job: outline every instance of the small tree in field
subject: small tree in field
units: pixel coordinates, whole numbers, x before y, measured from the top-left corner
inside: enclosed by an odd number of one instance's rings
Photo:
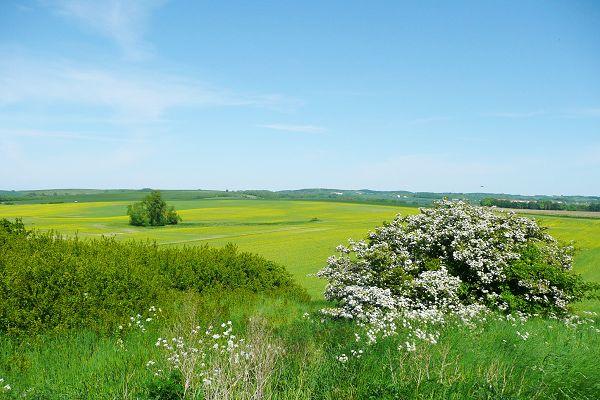
[[[128,205],[127,213],[130,218],[130,224],[137,226],[155,226],[174,225],[181,221],[181,217],[178,215],[173,206],[169,207],[162,197],[160,191],[153,191],[142,200],[142,201],[129,206]]]

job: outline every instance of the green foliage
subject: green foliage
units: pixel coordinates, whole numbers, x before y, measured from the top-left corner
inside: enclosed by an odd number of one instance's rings
[[[2,218],[4,219],[0,219],[0,231],[3,231],[9,234],[28,236],[29,232],[25,227],[24,222],[23,224],[22,219],[18,218],[13,222],[7,219]]]
[[[182,220],[172,205],[170,208],[162,198],[160,191],[153,191],[141,201],[128,206],[127,213],[130,218],[130,224],[137,226],[156,226],[173,225],[178,223]]]
[[[594,292],[600,288],[597,283],[584,281],[580,275],[567,270],[556,260],[548,259],[547,251],[543,246],[530,244],[522,250],[519,259],[509,264],[505,271],[507,277],[500,285],[500,297],[507,305],[509,310],[518,310],[528,313],[546,313],[550,312],[561,313],[563,309],[550,302],[543,301],[546,296],[550,296],[550,291],[558,291],[573,301],[580,301],[584,299],[596,298]],[[530,291],[527,285],[531,282],[535,282],[537,286],[537,296],[527,295]]]
[[[153,379],[148,386],[148,400],[180,400],[183,396],[184,390],[184,386],[181,381],[182,381],[181,374],[173,371],[168,377],[164,378]]]
[[[304,291],[295,284],[287,271],[281,266],[256,255],[238,252],[233,244],[220,249],[206,246],[161,249],[151,242],[118,242],[111,238],[84,240],[62,237],[53,233],[28,232],[20,221],[12,222],[0,219],[0,328],[0,332],[17,333],[29,333],[83,327],[102,332],[108,332],[126,318],[150,307],[167,304],[172,290],[203,292],[209,290],[245,290],[255,292],[277,291],[294,293],[300,297],[305,296]]]
[[[182,220],[180,216],[177,213],[174,207],[175,206],[170,206],[167,210],[166,212],[165,219],[166,224],[173,225],[178,224]]]
[[[0,398],[56,399],[181,398],[181,379],[175,375],[157,378],[145,364],[156,356],[154,339],[176,334],[175,328],[189,325],[171,320],[183,313],[178,307],[192,303],[190,296],[202,304],[196,319],[202,327],[231,319],[238,330],[244,332],[249,316],[260,314],[269,320],[277,337],[283,341],[284,354],[271,387],[265,388],[266,397],[277,399],[469,399],[595,399],[600,397],[600,336],[595,329],[600,329],[600,323],[578,327],[567,326],[560,321],[535,318],[516,326],[492,318],[481,330],[471,331],[452,326],[443,332],[437,345],[420,347],[413,353],[400,353],[396,337],[380,342],[360,359],[341,364],[336,357],[355,348],[353,323],[321,321],[314,312],[326,305],[323,301],[298,301],[278,292],[297,293],[297,289],[284,286],[275,290],[276,296],[249,293],[243,289],[231,292],[226,285],[215,284],[200,286],[203,293],[197,294],[191,275],[200,273],[205,280],[211,272],[215,283],[224,276],[210,271],[210,264],[219,258],[218,268],[225,268],[227,250],[217,255],[216,248],[189,258],[174,256],[180,261],[163,260],[163,264],[196,264],[184,273],[169,273],[163,301],[171,307],[168,318],[149,322],[147,332],[130,331],[114,336],[107,322],[100,335],[84,328],[38,335],[12,337],[0,331],[0,377],[13,388],[8,392],[0,392]],[[26,221],[40,228],[93,235],[115,233],[121,238],[148,237],[167,243],[208,235],[216,238],[209,243],[220,246],[233,239],[244,249],[259,252],[294,268],[297,279],[308,286],[317,281],[305,275],[316,270],[337,243],[349,236],[360,237],[372,226],[392,216],[393,208],[332,203],[220,200],[197,200],[177,204],[178,209],[186,208],[186,221],[198,221],[197,225],[184,229],[127,229],[122,222],[123,203],[101,205],[97,203],[4,207],[2,216],[28,215]],[[584,273],[587,280],[599,280],[598,270],[600,220],[553,217],[539,217],[554,235],[566,241],[575,239],[581,250],[575,260],[575,270]],[[28,252],[51,253],[34,233],[31,248],[25,249],[26,240],[15,241],[7,232],[27,234],[25,225],[0,218],[0,316],[17,303],[4,303],[7,273],[21,274],[14,258],[37,259]],[[160,267],[153,253],[151,244],[136,242],[143,246],[134,262],[152,269]],[[577,306],[579,310],[600,310],[597,302]],[[299,224],[315,215],[323,220],[317,225]],[[78,240],[80,252],[89,244],[103,241]],[[125,317],[144,310],[137,306],[123,312]],[[77,259],[75,251],[64,258],[70,263]],[[529,339],[522,340],[516,331],[530,333]],[[283,231],[273,229],[272,221],[282,224]],[[125,247],[117,247],[111,255],[117,257]],[[55,267],[63,271],[56,253]],[[175,280],[184,289],[172,289]],[[403,275],[389,277],[390,281],[400,280]],[[322,286],[313,286],[313,293],[320,292]],[[55,246],[57,254],[68,247]],[[44,282],[34,287],[42,293]],[[433,260],[426,268],[437,269]],[[97,263],[109,261],[108,254]],[[306,312],[312,313],[310,318],[301,317]],[[196,257],[203,257],[203,268]],[[78,262],[84,265],[83,254]]]
[[[240,336],[247,337],[248,316],[259,315],[273,327],[272,333],[284,349],[270,384],[264,388],[264,398],[282,399],[455,399],[508,399],[517,400],[540,399],[597,399],[600,392],[600,368],[596,361],[600,356],[600,335],[595,331],[600,325],[567,326],[561,321],[538,318],[513,323],[492,318],[477,332],[455,325],[446,328],[436,346],[425,345],[412,352],[398,351],[400,336],[393,336],[366,350],[360,359],[353,358],[342,364],[335,357],[357,347],[354,341],[355,325],[339,321],[321,321],[315,312],[323,304],[300,302],[278,297],[221,293],[214,301],[196,295],[196,300],[185,298],[187,308],[195,301],[202,304],[193,320],[181,309],[176,310],[179,319],[168,324],[150,323],[146,332],[132,329],[122,336],[123,345],[115,345],[115,337],[107,337],[80,330],[63,335],[43,335],[34,341],[0,336],[0,376],[14,388],[9,392],[0,394],[0,398],[87,399],[180,399],[183,391],[181,376],[167,372],[155,377],[154,370],[146,366],[147,360],[158,360],[155,338],[177,335],[177,327],[195,322],[202,326],[231,319]],[[517,331],[530,333],[526,341],[517,335]],[[306,311],[311,315],[307,318],[301,317]],[[235,392],[229,398],[239,398]]]
[[[127,212],[130,218],[130,224],[136,226],[147,226],[150,224],[148,214],[145,205],[141,202],[137,202],[132,205],[128,205]]]
[[[600,211],[600,202],[589,199],[588,201],[580,202],[571,201],[567,202],[563,200],[559,201],[534,199],[528,198],[527,200],[503,199],[487,197],[480,200],[480,205],[489,207],[493,206],[505,208],[541,210],[555,210],[578,211],[587,211],[596,212]]]

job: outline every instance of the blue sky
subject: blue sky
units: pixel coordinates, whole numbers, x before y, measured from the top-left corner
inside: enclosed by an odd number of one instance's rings
[[[600,194],[600,3],[592,1],[439,2],[355,1],[248,2],[168,1],[4,1],[0,3],[0,180],[1,189],[56,188],[159,188],[278,189],[313,187],[426,191],[477,191],[534,194]]]

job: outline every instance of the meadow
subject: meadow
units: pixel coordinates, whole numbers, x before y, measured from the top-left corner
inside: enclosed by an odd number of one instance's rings
[[[322,319],[318,310],[324,306],[323,281],[309,275],[323,267],[337,245],[351,238],[360,239],[381,222],[391,220],[397,213],[416,214],[417,208],[333,202],[264,200],[205,199],[168,202],[176,206],[184,221],[179,225],[155,228],[139,228],[128,225],[125,211],[128,201],[44,204],[0,205],[0,219],[20,217],[28,228],[53,231],[87,240],[108,236],[123,244],[129,239],[157,241],[158,249],[183,251],[179,257],[168,252],[150,263],[143,255],[144,246],[131,250],[133,256],[121,255],[118,245],[108,244],[106,255],[92,257],[90,285],[104,280],[99,268],[116,253],[124,262],[137,257],[146,265],[163,265],[166,259],[186,267],[188,257],[206,257],[207,250],[187,252],[185,248],[207,245],[223,248],[229,243],[282,265],[311,296],[311,301],[290,294],[228,289],[204,293],[184,289],[170,292],[162,303],[164,314],[158,314],[153,306],[123,315],[121,327],[118,315],[111,315],[114,332],[95,329],[93,325],[26,336],[0,335],[0,379],[11,388],[0,392],[0,397],[42,399],[75,398],[122,399],[178,399],[184,394],[185,368],[166,373],[168,364],[159,337],[190,342],[188,326],[206,327],[232,321],[233,332],[249,340],[257,349],[266,349],[259,364],[268,366],[268,371],[252,371],[264,380],[240,378],[229,364],[229,374],[211,388],[231,388],[228,396],[205,389],[200,398],[335,399],[466,399],[594,399],[600,396],[600,371],[596,361],[600,356],[600,324],[595,320],[580,324],[536,317],[520,320],[489,318],[475,329],[451,325],[441,333],[437,345],[419,344],[414,351],[401,350],[402,336],[383,339],[365,348],[355,342],[355,334],[364,334],[351,322]],[[573,241],[578,250],[573,267],[588,280],[600,282],[600,219],[534,215],[560,241]],[[600,302],[590,300],[576,306],[577,311],[600,311]],[[64,245],[77,253],[75,260],[84,252],[76,243]],[[111,263],[110,277],[118,275],[118,265]],[[116,297],[104,307],[122,306]],[[222,355],[207,355],[214,362],[223,362]],[[228,249],[221,254],[228,260],[232,258]],[[135,302],[136,289],[129,293]],[[267,262],[255,258],[259,266]],[[262,395],[252,397],[257,389]]]
[[[418,213],[418,208],[366,204],[305,201],[216,199],[171,201],[184,219],[180,225],[153,228],[128,226],[125,211],[129,202],[125,201],[45,204],[0,205],[0,218],[10,218],[21,217],[27,226],[43,230],[55,230],[64,234],[84,237],[113,236],[119,240],[130,239],[149,239],[163,246],[173,246],[207,244],[214,246],[223,246],[228,243],[234,243],[240,250],[252,252],[284,265],[300,284],[306,288],[312,297],[321,298],[325,282],[310,276],[324,266],[327,257],[333,254],[336,246],[345,243],[348,238],[361,239],[371,230],[385,221],[389,221],[398,213],[405,215]],[[578,250],[574,268],[588,280],[600,282],[600,218],[579,218],[576,213],[568,216],[528,214],[542,225],[548,227],[551,234],[565,243],[573,241]],[[589,303],[596,309],[600,309],[600,305]]]
[[[150,239],[162,246],[176,246],[206,244],[217,246],[234,243],[242,250],[256,253],[284,265],[305,288],[315,297],[321,296],[324,284],[320,279],[306,276],[319,270],[338,244],[345,243],[348,238],[360,239],[372,228],[391,218],[398,213],[417,213],[415,208],[383,206],[347,203],[297,201],[239,200],[211,200],[173,201],[168,203],[174,205],[183,219],[183,223],[173,226],[151,228],[130,226],[125,212],[128,202],[102,202],[18,205],[0,205],[0,218],[21,217],[27,226],[44,230],[55,230],[65,234],[83,237],[113,236],[120,240],[131,239]]]

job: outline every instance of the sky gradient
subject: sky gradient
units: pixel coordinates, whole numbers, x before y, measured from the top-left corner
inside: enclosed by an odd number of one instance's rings
[[[165,1],[7,1],[0,2],[0,189],[79,188],[291,189],[313,187],[390,190],[600,195],[600,3],[592,1],[438,2],[354,1],[251,2]]]

